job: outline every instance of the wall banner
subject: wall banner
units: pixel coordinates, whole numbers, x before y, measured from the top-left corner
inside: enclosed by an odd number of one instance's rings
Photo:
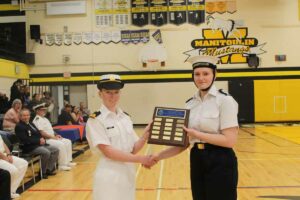
[[[116,26],[128,26],[130,23],[130,0],[113,0],[113,8],[114,12],[113,19],[113,24]]]
[[[149,24],[149,1],[151,0],[132,0],[131,5],[131,17],[132,23],[133,25],[141,27],[146,25]]]
[[[187,10],[187,0],[170,0],[168,8],[169,12],[169,21],[171,24],[180,25],[187,22],[187,16],[186,18]]]
[[[235,27],[229,32],[222,26],[215,29],[202,29],[202,33],[203,39],[196,39],[191,42],[192,49],[183,53],[188,56],[187,59],[191,56],[201,55],[206,56],[214,56],[219,58],[222,64],[232,64],[247,63],[247,57],[251,54],[259,55],[267,52],[262,48],[267,44],[265,43],[259,44],[258,39],[252,37],[248,37],[248,27],[241,27],[237,28]],[[223,21],[226,22],[226,20]]]
[[[151,19],[150,17],[151,24],[157,26],[161,26],[167,24],[168,20],[167,18],[168,14],[168,4],[169,0],[150,0],[150,13]]]
[[[188,0],[188,22],[191,24],[198,25],[205,22],[205,0]]]
[[[108,27],[113,25],[113,1],[111,0],[94,0],[95,5],[95,9],[96,25],[98,27]]]

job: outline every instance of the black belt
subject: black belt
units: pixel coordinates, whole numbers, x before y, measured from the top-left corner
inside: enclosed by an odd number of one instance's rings
[[[228,150],[232,148],[223,147],[210,144],[206,143],[195,143],[193,146],[193,148],[195,148],[199,150],[211,150],[216,149],[220,150],[224,149],[222,150]]]

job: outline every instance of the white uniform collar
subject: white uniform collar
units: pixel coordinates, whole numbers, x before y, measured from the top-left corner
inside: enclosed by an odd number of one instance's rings
[[[117,113],[115,113],[111,111],[103,104],[102,104],[100,109],[101,113],[101,116],[103,116],[103,118],[106,118],[110,115],[117,115],[117,116],[123,113],[123,111],[119,108],[117,108]]]
[[[217,89],[214,84],[213,84],[209,90],[207,94],[208,95],[216,96],[218,92]],[[202,100],[201,99],[199,95],[199,90],[196,90],[198,91],[194,94],[194,98],[198,100]]]

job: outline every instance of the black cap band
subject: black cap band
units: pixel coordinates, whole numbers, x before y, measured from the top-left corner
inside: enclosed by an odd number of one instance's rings
[[[217,66],[211,63],[205,62],[199,62],[195,63],[192,65],[193,69],[198,68],[202,68],[200,67],[206,68],[210,68],[215,70],[217,67]]]

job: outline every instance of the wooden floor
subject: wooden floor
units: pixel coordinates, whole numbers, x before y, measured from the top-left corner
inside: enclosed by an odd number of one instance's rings
[[[239,200],[254,200],[277,199],[300,200],[300,126],[267,126],[255,125],[257,126],[241,127],[239,134],[239,139],[235,149],[239,162],[239,179],[238,192]],[[189,178],[189,151],[186,151],[176,157],[161,162],[150,170],[147,170],[137,165],[137,170],[136,179],[137,183],[136,200],[192,200],[191,196]],[[60,172],[55,176],[39,182],[22,194],[20,199],[25,200],[33,200],[37,199],[50,200],[79,200],[92,199],[92,182],[93,174],[98,158],[88,150],[74,160],[79,164],[72,171],[66,172]],[[146,145],[141,152],[143,154],[153,153],[165,148],[164,146]],[[142,129],[136,129],[137,133],[141,133]]]

